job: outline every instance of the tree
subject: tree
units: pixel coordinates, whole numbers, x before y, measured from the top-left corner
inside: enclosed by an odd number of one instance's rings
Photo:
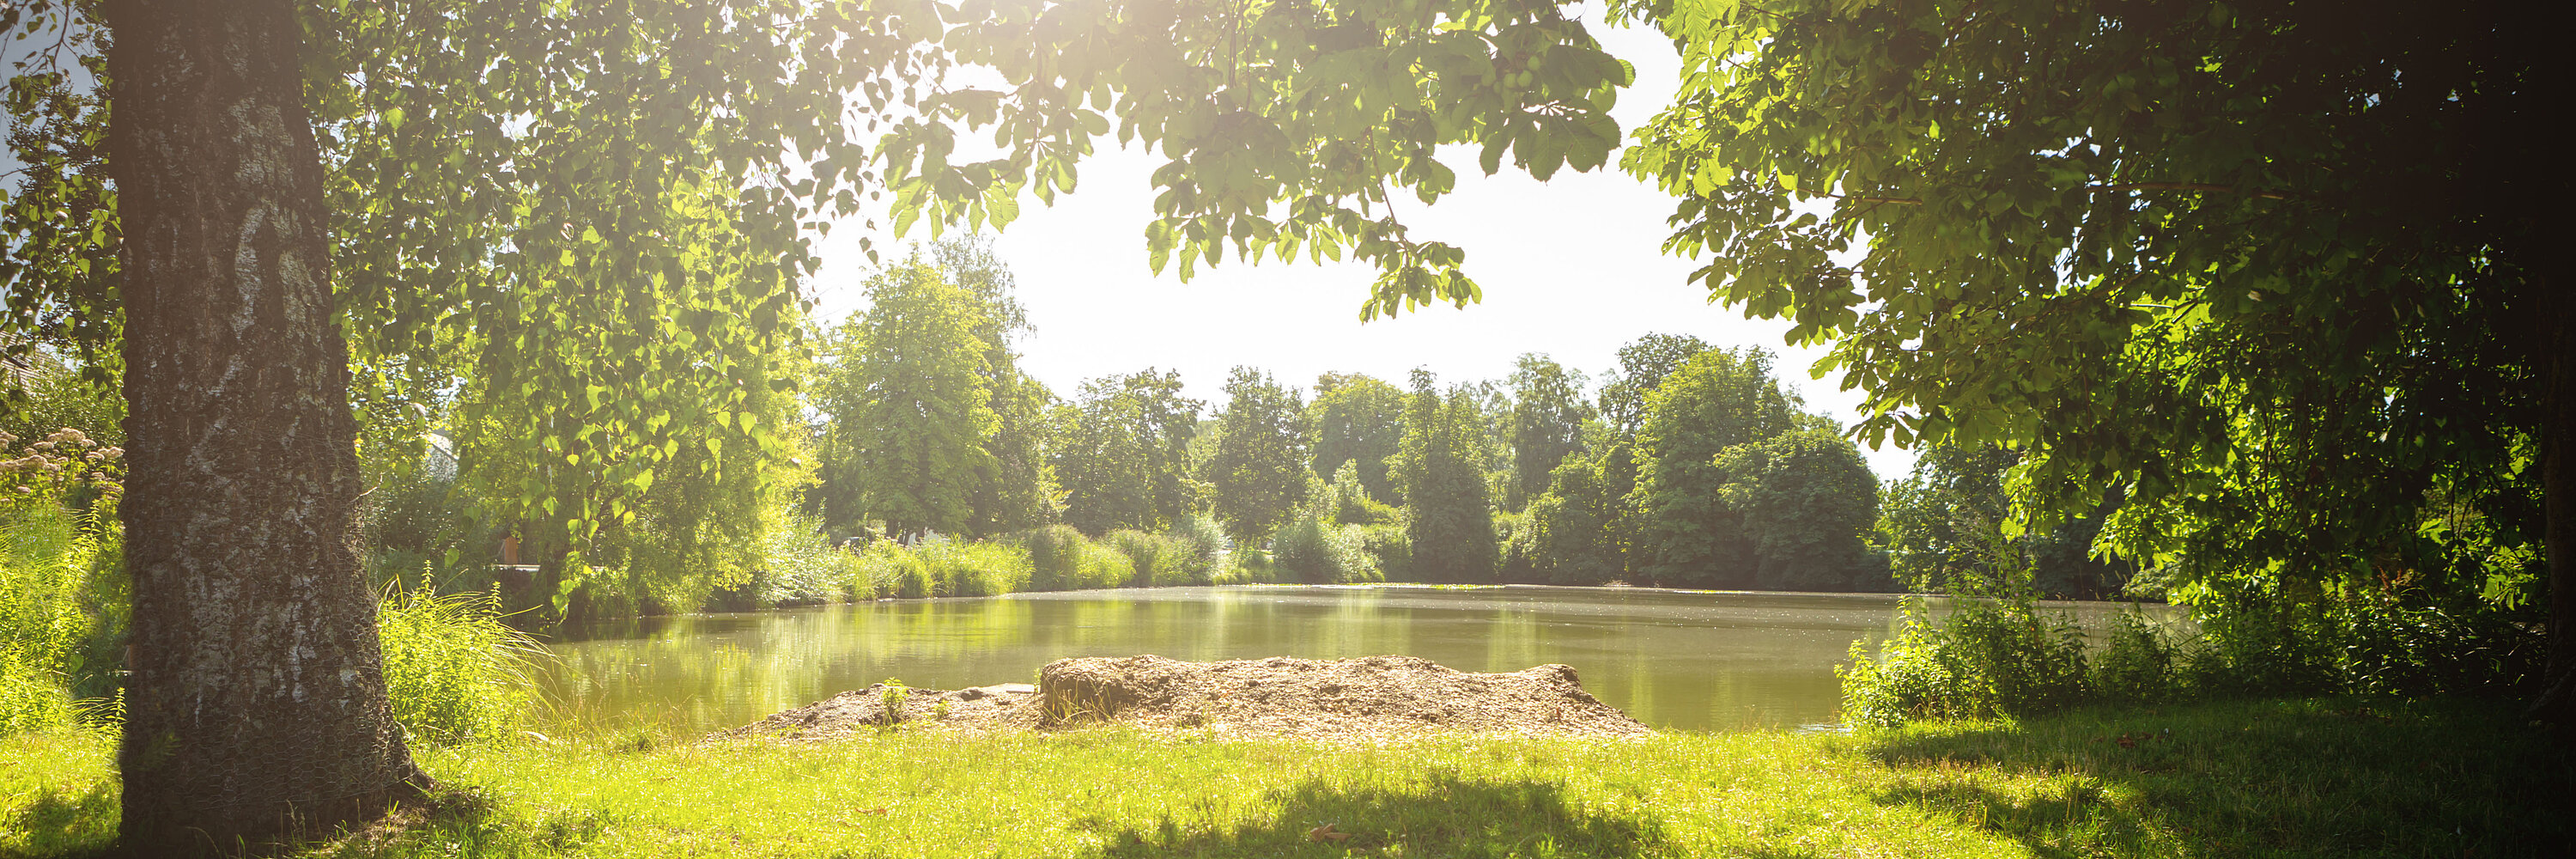
[[[870,307],[846,323],[840,338],[842,365],[828,385],[824,406],[850,460],[842,474],[855,479],[865,517],[884,520],[891,535],[909,538],[931,531],[957,533],[968,523],[980,478],[995,469],[985,443],[1000,427],[994,408],[988,344],[976,334],[988,326],[979,300],[926,261],[917,260],[880,273],[866,284]]]
[[[123,228],[124,389],[128,405],[128,498],[121,507],[133,602],[121,761],[123,841],[137,851],[198,852],[374,814],[430,783],[411,760],[387,700],[374,626],[376,605],[355,553],[356,426],[346,399],[350,364],[334,309],[324,177],[304,103],[296,5],[280,0],[219,5],[138,0],[105,7],[115,34],[106,65],[116,110],[108,152]]]
[[[549,318],[565,303],[603,302],[626,311],[616,328],[519,326],[525,383],[580,407],[529,415],[524,454],[558,456],[608,491],[582,496],[566,527],[579,540],[628,517],[654,470],[669,467],[690,415],[667,411],[657,380],[608,377],[558,346],[593,337],[680,372],[723,376],[731,367],[693,363],[698,339],[793,337],[794,279],[814,266],[803,224],[857,211],[861,197],[891,191],[898,231],[924,215],[935,225],[1009,221],[1027,190],[1045,199],[1074,185],[1074,164],[1112,125],[1172,155],[1147,242],[1157,264],[1251,254],[1355,256],[1380,268],[1369,312],[1476,296],[1456,248],[1415,239],[1382,210],[1399,187],[1428,203],[1455,183],[1434,147],[1478,143],[1488,173],[1510,161],[1538,175],[1599,166],[1620,136],[1606,108],[1631,75],[1549,2],[1453,3],[1436,9],[1257,7],[1179,19],[1168,6],[1103,9],[1013,3],[956,9],[759,2],[736,4],[383,3],[196,9],[136,0],[104,4],[117,37],[107,64],[119,108],[108,162],[122,203],[159,200],[147,179],[197,184],[209,205],[252,202],[334,247],[330,258],[245,253],[224,258],[296,264],[308,283],[276,331],[198,332],[215,340],[125,337],[126,353],[199,344],[198,368],[356,354],[362,400],[405,386],[437,390],[460,335]],[[300,792],[335,773],[381,774],[402,756],[378,743],[296,742],[307,777],[268,782],[256,745],[286,746],[312,719],[264,719],[224,744],[182,746],[259,785],[202,798],[187,821],[151,813],[166,793],[140,768],[159,759],[129,754],[127,827],[142,845],[191,825],[203,833],[266,830],[271,796],[303,801],[374,794]],[[225,236],[198,209],[122,210],[54,248],[96,261],[121,242],[125,271],[75,280],[40,277],[63,259],[11,268],[9,307],[66,307],[92,314],[167,312],[155,290],[186,239]],[[237,540],[295,527],[332,554],[334,514],[295,513],[340,505],[336,433],[298,424],[296,469],[232,455],[137,462],[137,484],[179,477],[179,464],[231,495],[227,513],[262,526]],[[202,168],[233,160],[126,156],[152,131],[200,129],[158,111],[223,122],[179,102],[246,93],[243,144],[274,142],[276,128],[323,130],[256,172]],[[302,613],[247,589],[212,614],[328,626],[309,644],[350,660],[338,676],[362,710],[377,671],[368,628],[333,612]],[[233,431],[347,409],[346,360],[259,375],[298,410],[258,411],[270,401],[236,397],[244,421],[209,424]],[[670,237],[666,217],[702,194],[722,202],[727,242],[713,261]],[[126,383],[135,427],[189,427],[214,414],[157,394],[178,383],[151,375]],[[106,177],[18,188],[13,218],[63,221],[64,203]],[[915,86],[959,61],[994,65],[1009,90]],[[73,5],[40,2],[0,10],[8,30],[74,23]],[[957,131],[992,130],[1003,157],[968,164],[949,161]],[[842,127],[851,117],[903,115],[873,153]],[[158,519],[128,517],[135,542],[195,547]],[[136,674],[139,704],[185,688],[160,666]],[[158,76],[258,68],[257,88]],[[267,643],[222,684],[307,648]],[[242,580],[278,555],[241,552],[225,561]],[[288,181],[328,200],[270,207]],[[183,617],[169,635],[230,634]],[[336,321],[327,270],[342,274]],[[363,716],[331,725],[382,726]],[[203,498],[174,494],[175,511]],[[519,496],[530,509],[559,499]]]
[[[1605,375],[1598,397],[1601,418],[1622,435],[1634,435],[1647,416],[1647,398],[1670,374],[1692,358],[1713,347],[1694,336],[1656,333],[1643,336],[1622,347],[1617,354],[1619,366]]]
[[[1630,447],[1624,442],[1599,449],[1594,455],[1570,458],[1559,465],[1551,476],[1549,490],[1529,503],[1520,528],[1514,532],[1510,554],[1535,580],[1556,584],[1601,584],[1626,578],[1630,562],[1630,535],[1636,525],[1630,502],[1634,472]]]
[[[2123,561],[2095,557],[2092,547],[2106,517],[2120,506],[2114,497],[2082,516],[2035,526],[2014,505],[2007,471],[2023,460],[2018,452],[1991,446],[1966,447],[1938,443],[1926,445],[1907,479],[1889,482],[1877,530],[1896,577],[1918,590],[1964,592],[2033,589],[2042,597],[2092,599],[2115,595],[2135,569]]]
[[[1763,440],[1730,447],[1717,456],[1714,466],[1728,481],[1717,489],[1720,501],[1750,547],[1753,587],[1766,590],[1843,591],[1859,588],[1878,589],[1886,579],[1883,565],[1876,564],[1864,541],[1878,518],[1878,483],[1854,445],[1831,429],[1819,427],[1786,432]]]
[[[1228,404],[1220,416],[1219,443],[1203,475],[1211,489],[1214,511],[1237,540],[1251,542],[1270,534],[1305,498],[1309,476],[1306,466],[1304,407],[1295,391],[1278,385],[1267,373],[1248,367],[1234,367],[1227,383]]]
[[[1782,390],[1770,373],[1770,356],[1763,351],[1711,349],[1689,359],[1663,381],[1646,400],[1647,414],[1636,436],[1637,483],[1633,495],[1640,529],[1634,549],[1645,556],[1644,571],[1656,581],[1734,588],[1753,587],[1757,565],[1742,522],[1729,512],[1720,495],[1730,476],[1718,464],[1718,456],[1732,446],[1767,440],[1803,425],[1793,397]]]
[[[1405,392],[1381,380],[1362,374],[1325,373],[1318,379],[1308,419],[1314,474],[1336,475],[1345,463],[1356,463],[1358,480],[1372,498],[1401,501],[1390,473],[1390,458],[1396,454],[1405,429]]]
[[[1567,456],[1581,450],[1583,423],[1591,416],[1581,393],[1585,380],[1580,372],[1570,372],[1543,354],[1529,353],[1519,357],[1509,382],[1512,405],[1512,479],[1505,497],[1505,508],[1516,512],[1548,488],[1551,473]]]
[[[1179,396],[1182,385],[1176,373],[1148,371],[1085,382],[1077,402],[1059,410],[1061,443],[1055,451],[1055,468],[1066,492],[1065,521],[1095,536],[1122,528],[1155,532],[1200,509],[1206,485],[1191,473],[1189,450],[1203,403]]]
[[[2018,443],[2043,510],[2076,515],[2116,487],[2126,498],[2105,543],[2175,583],[2177,600],[2261,607],[2483,593],[2492,612],[2547,595],[2551,667],[2536,711],[2562,723],[2576,715],[2576,424],[2576,303],[2554,282],[2565,177],[2527,180],[2527,165],[2545,163],[2564,76],[2542,70],[2544,27],[2501,2],[2432,12],[2400,4],[1985,3],[1981,4],[1625,4],[1616,12],[1661,28],[1683,47],[1686,85],[1622,163],[1679,197],[1669,249],[1711,256],[1695,277],[1751,313],[1794,320],[1793,340],[1835,344],[1821,368],[1842,368],[1879,413],[1858,429],[1872,439]],[[2430,498],[2497,524],[2476,540],[2431,541],[2422,528]],[[2522,554],[2543,546],[2547,567],[2469,565],[2467,558]]]
[[[1406,411],[1406,430],[1399,452],[1397,474],[1406,502],[1406,536],[1411,549],[1411,572],[1433,581],[1482,582],[1493,580],[1499,561],[1499,549],[1491,520],[1492,510],[1482,463],[1485,431],[1474,390],[1460,386],[1444,397],[1435,388],[1429,371],[1413,370],[1413,390]]]
[[[1059,492],[1045,454],[1052,425],[1046,414],[1057,398],[1042,383],[1019,369],[1011,341],[1032,328],[1014,294],[1017,279],[993,251],[988,240],[974,237],[936,242],[931,247],[933,261],[945,275],[979,300],[977,338],[985,343],[994,430],[985,440],[986,467],[979,471],[970,498],[970,516],[962,532],[974,538],[1021,531],[1048,523],[1057,509]]]

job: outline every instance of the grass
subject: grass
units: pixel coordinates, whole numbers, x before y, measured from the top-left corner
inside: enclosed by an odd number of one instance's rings
[[[1163,737],[1105,728],[1052,735],[966,736],[899,730],[828,744],[593,742],[465,745],[422,753],[423,765],[457,791],[398,826],[313,847],[308,856],[816,856],[1207,857],[2160,856],[2540,856],[2572,835],[2562,804],[2576,786],[2576,758],[2496,704],[2335,699],[2211,704],[2133,712],[2084,711],[2029,721],[1950,722],[1850,735],[1755,732],[1668,735],[1642,741],[1460,739],[1355,747]],[[0,742],[0,856],[41,855],[101,845],[115,813],[109,757],[95,734],[57,733]],[[1327,824],[1348,840],[1317,840],[1311,833]]]

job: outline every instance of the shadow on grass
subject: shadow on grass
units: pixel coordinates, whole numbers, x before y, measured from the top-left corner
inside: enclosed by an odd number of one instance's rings
[[[119,812],[119,795],[113,782],[102,782],[77,792],[47,787],[0,824],[0,829],[12,834],[0,843],[0,859],[23,857],[93,857],[106,855],[115,837],[115,825]]]
[[[2563,804],[2576,790],[2576,758],[2566,746],[2518,720],[2509,704],[2492,703],[2329,700],[2224,703],[2159,711],[2086,711],[2012,725],[1995,723],[1923,727],[1876,737],[1863,750],[1895,775],[1870,793],[1879,803],[1919,807],[2015,839],[2042,857],[2135,851],[2161,841],[2163,852],[2218,856],[2247,853],[2490,856],[2546,855],[2576,836]]]
[[[1398,789],[1351,788],[1315,779],[1270,792],[1278,813],[1266,820],[1213,831],[1166,816],[1153,828],[1127,828],[1110,836],[1107,857],[1282,857],[1415,856],[1476,857],[1533,856],[1632,857],[1649,854],[1663,838],[1655,821],[1583,809],[1568,801],[1558,784],[1528,781],[1484,782],[1437,774],[1425,783]]]

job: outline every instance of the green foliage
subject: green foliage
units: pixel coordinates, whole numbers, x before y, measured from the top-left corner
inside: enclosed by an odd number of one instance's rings
[[[2525,72],[2549,31],[2502,10],[2440,15],[2403,4],[2275,5],[2007,2],[1964,16],[1950,6],[1805,2],[1752,4],[1618,2],[1613,14],[1657,26],[1683,50],[1684,82],[1673,106],[1640,131],[1622,166],[1678,197],[1668,249],[1705,258],[1710,296],[1792,324],[1791,341],[1834,344],[1817,370],[1841,369],[1869,395],[1864,437],[2019,448],[2033,527],[2098,511],[2108,489],[2122,494],[2100,541],[2152,576],[2169,597],[2214,611],[2350,600],[2428,603],[2479,593],[2502,611],[2536,579],[2544,459],[2564,410],[2571,313],[2556,285],[2552,196],[2490,178],[2553,159],[2545,117],[2561,95]],[[2452,541],[2426,538],[2446,522],[2478,523]]]
[[[2150,706],[2178,700],[2185,690],[2178,660],[2183,656],[2174,634],[2139,611],[2131,610],[2116,615],[2100,647],[2088,655],[2088,684],[2094,697],[2113,706]]]
[[[1366,547],[1364,529],[1358,526],[1338,524],[1310,509],[1281,529],[1273,542],[1272,559],[1277,579],[1312,584],[1330,584],[1384,581],[1377,559]]]
[[[935,595],[934,577],[927,562],[890,539],[878,538],[867,545],[859,554],[860,565],[878,596],[911,599],[927,598]]]
[[[1637,518],[1630,513],[1634,471],[1631,445],[1622,442],[1595,449],[1594,455],[1568,459],[1552,473],[1549,492],[1535,499],[1523,513],[1506,550],[1511,574],[1516,580],[1569,585],[1602,584],[1627,578]]]
[[[379,607],[378,624],[385,680],[396,721],[403,726],[410,744],[431,746],[490,740],[503,736],[526,714],[532,686],[525,664],[543,655],[543,648],[502,622],[498,593],[441,596],[427,589],[392,592]]]
[[[70,369],[50,369],[31,373],[21,389],[0,391],[0,434],[31,442],[61,430],[74,429],[101,447],[121,449],[125,442],[123,427],[125,405],[119,389],[103,387]],[[47,359],[40,354],[27,357],[41,367]]]
[[[1032,571],[1029,581],[1030,590],[1053,591],[1125,587],[1137,579],[1139,567],[1129,556],[1115,548],[1096,543],[1071,526],[1055,525],[1033,531],[1021,539]]]
[[[1125,585],[1139,587],[1201,585],[1208,584],[1213,570],[1210,560],[1193,540],[1168,534],[1152,534],[1131,530],[1110,532],[1101,542],[1127,558],[1135,576]]]
[[[1372,497],[1360,478],[1356,460],[1344,460],[1323,490],[1332,512],[1332,521],[1338,524],[1372,526],[1400,523],[1401,511]]]
[[[1176,372],[1157,373],[1149,371],[1085,382],[1077,403],[1059,410],[1060,442],[1053,452],[1056,472],[1066,492],[1064,521],[1092,535],[1122,528],[1153,531],[1202,509],[1207,485],[1191,473],[1189,449],[1203,403],[1178,396],[1182,386]]]
[[[1361,547],[1374,561],[1374,566],[1385,576],[1392,580],[1417,580],[1423,578],[1415,572],[1413,548],[1409,536],[1409,528],[1400,522],[1387,524],[1359,526]]]
[[[1510,379],[1512,478],[1504,494],[1504,510],[1519,511],[1548,488],[1553,470],[1567,457],[1582,450],[1584,423],[1592,418],[1590,406],[1582,396],[1586,380],[1580,371],[1570,372],[1543,354],[1527,353],[1519,356]]]
[[[998,470],[985,441],[998,432],[1001,420],[993,408],[991,345],[977,335],[991,326],[983,299],[949,281],[948,274],[918,258],[869,279],[866,291],[871,307],[845,322],[828,346],[839,358],[820,388],[820,403],[829,419],[830,449],[840,456],[834,478],[851,482],[858,503],[847,520],[881,519],[894,537],[960,532],[973,515],[972,498],[980,475]]]
[[[1618,367],[1605,374],[1598,398],[1600,416],[1621,438],[1632,437],[1643,425],[1649,413],[1648,398],[1671,374],[1693,358],[1714,348],[1695,336],[1649,333],[1623,346],[1617,354]]]
[[[2039,715],[2083,703],[2089,694],[2083,641],[2069,621],[2043,618],[2028,599],[1968,599],[1957,602],[1948,616],[1936,624],[1921,603],[1909,603],[1902,630],[1882,644],[1874,659],[1862,643],[1854,642],[1851,662],[1836,669],[1843,686],[1845,719],[1861,724],[1892,726],[1914,720]]]
[[[1308,407],[1307,423],[1313,474],[1338,476],[1346,465],[1354,469],[1357,481],[1370,497],[1393,502],[1401,499],[1391,471],[1404,431],[1406,393],[1383,381],[1363,374],[1324,373],[1317,379],[1314,402]]]
[[[2134,570],[2133,564],[2094,557],[2094,541],[2105,515],[2119,506],[2108,502],[2089,515],[2040,525],[2014,507],[2007,472],[2022,460],[2020,454],[2000,448],[1926,445],[1907,479],[1889,482],[1876,531],[1897,578],[1919,592],[1987,587],[2025,569],[2039,594],[2054,598],[2099,598],[2119,592]]]
[[[1712,350],[1690,357],[1647,396],[1646,415],[1636,435],[1637,484],[1631,496],[1639,521],[1634,551],[1643,556],[1638,566],[1655,581],[1705,587],[1754,588],[1758,566],[1739,515],[1728,509],[1723,490],[1731,476],[1719,467],[1719,455],[1734,446],[1763,441],[1804,426],[1809,419],[1797,412],[1797,402],[1771,375],[1769,354],[1758,350]]]
[[[821,524],[813,518],[787,515],[785,526],[767,530],[761,550],[766,562],[752,584],[750,597],[756,606],[781,607],[874,598],[877,589],[862,561],[862,552],[829,544],[820,538]]]
[[[1888,580],[1863,540],[1878,518],[1877,482],[1852,442],[1827,429],[1804,429],[1728,448],[1716,457],[1715,466],[1727,481],[1717,489],[1726,511],[1741,530],[1755,568],[1750,580],[1761,590],[1836,590],[1877,589]]]
[[[121,543],[112,519],[98,519],[100,507],[89,514],[74,513],[49,500],[0,503],[0,736],[67,725],[82,712],[76,701],[112,699],[119,686],[116,673],[128,618]]]
[[[1405,520],[1411,555],[1405,574],[1428,581],[1473,583],[1492,582],[1499,568],[1499,545],[1491,524],[1491,503],[1482,462],[1484,423],[1472,391],[1457,387],[1445,398],[1435,389],[1428,371],[1414,371],[1414,391],[1406,410],[1406,430],[1400,450],[1397,476],[1406,500]]]
[[[1235,367],[1225,387],[1229,402],[1220,414],[1217,447],[1202,473],[1212,494],[1215,515],[1226,523],[1230,534],[1239,540],[1255,541],[1269,535],[1303,501],[1307,489],[1305,408],[1295,390],[1277,384],[1267,373],[1248,367]]]
[[[1221,528],[1213,519],[1199,516],[1183,516],[1164,535],[1180,542],[1186,555],[1182,562],[1183,569],[1187,571],[1193,583],[1207,585],[1233,545]]]
[[[1022,546],[1008,542],[970,542],[957,540],[935,539],[914,548],[913,552],[927,569],[930,580],[930,595],[941,597],[968,597],[993,596],[1027,589],[1034,575],[1030,555]]]

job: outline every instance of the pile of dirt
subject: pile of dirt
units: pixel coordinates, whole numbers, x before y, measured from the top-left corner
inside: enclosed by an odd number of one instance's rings
[[[884,685],[848,692],[728,733],[804,738],[832,737],[900,722],[977,729],[1051,729],[1106,721],[1132,724],[1154,730],[1205,730],[1225,734],[1327,738],[1396,736],[1442,731],[1506,732],[1532,734],[1633,735],[1649,733],[1649,728],[1585,692],[1571,666],[1544,665],[1509,673],[1464,673],[1423,659],[1398,655],[1316,661],[1286,657],[1202,663],[1148,656],[1069,659],[1046,665],[1036,688],[1017,684],[950,691],[902,690],[892,696]]]
[[[1037,726],[1037,687],[1029,684],[1005,684],[950,690],[919,689],[879,683],[860,690],[845,691],[822,701],[774,714],[754,724],[719,733],[718,737],[767,736],[790,739],[827,739],[902,724],[974,729],[1029,729]]]

